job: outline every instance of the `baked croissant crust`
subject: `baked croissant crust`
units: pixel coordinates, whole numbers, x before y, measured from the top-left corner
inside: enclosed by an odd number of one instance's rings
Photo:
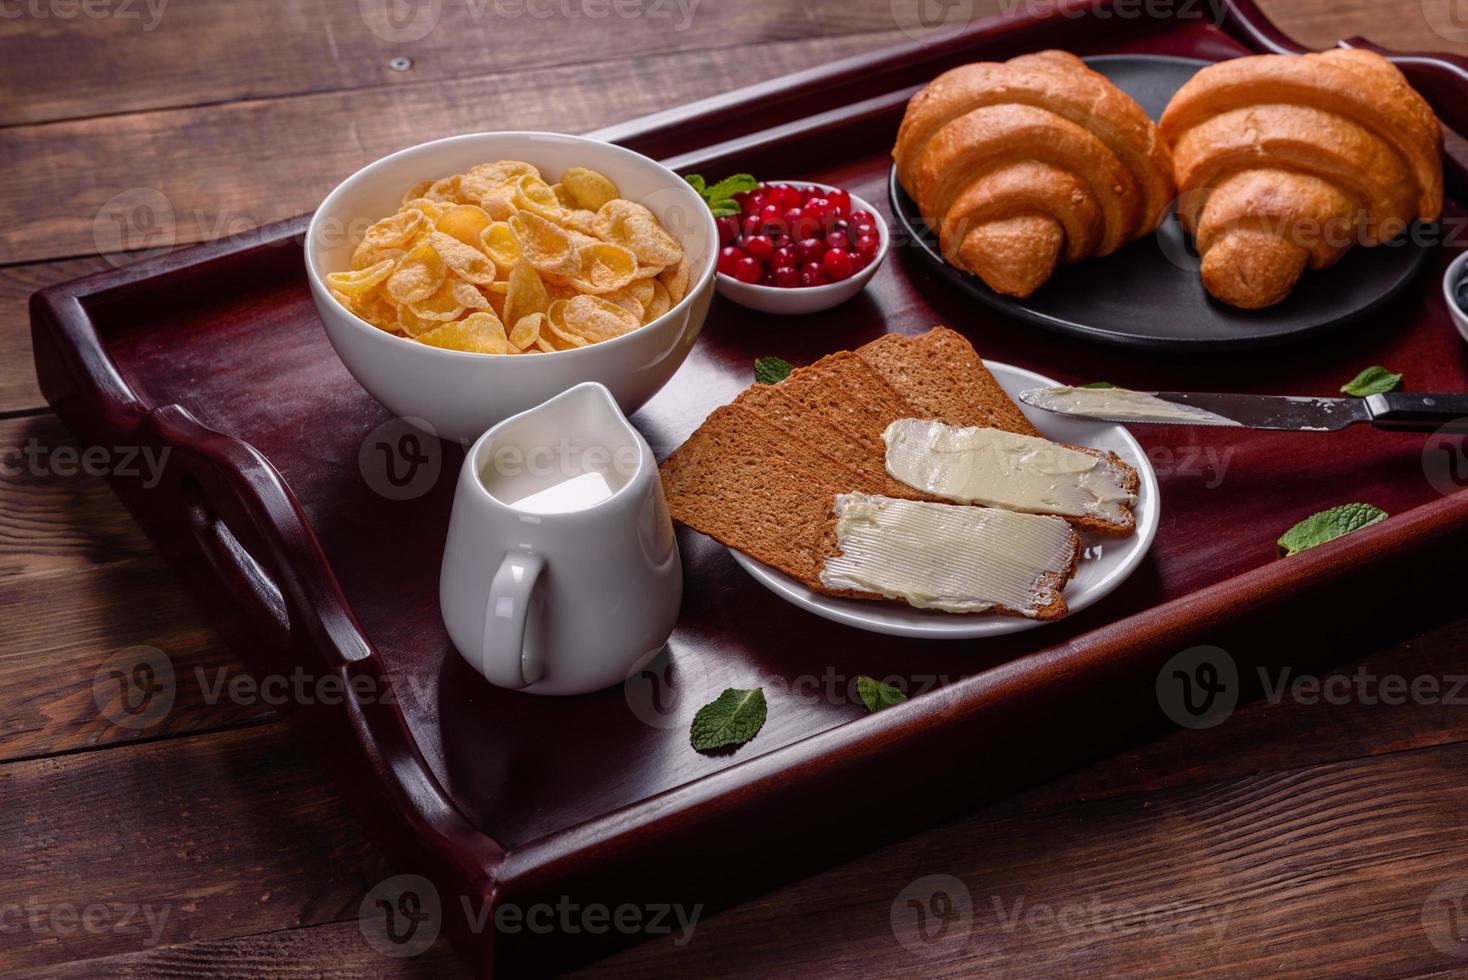
[[[1127,242],[1154,232],[1174,195],[1170,154],[1157,129],[1136,102],[1072,54],[1046,50],[1000,63],[974,63],[945,72],[916,94],[908,104],[893,151],[899,183],[915,201],[950,263],[976,274],[995,291],[1024,299],[1049,280],[1057,264],[1110,254]]]
[[[1431,108],[1394,65],[1375,53],[1355,49],[1297,56],[1270,55],[1239,58],[1205,68],[1177,92],[1159,124],[1173,153],[1180,194],[1178,214],[1184,228],[1196,237],[1205,288],[1217,299],[1234,306],[1253,310],[1278,303],[1291,292],[1305,269],[1323,269],[1340,260],[1354,244],[1373,246],[1401,235],[1414,219],[1435,220],[1443,208],[1442,130]]]

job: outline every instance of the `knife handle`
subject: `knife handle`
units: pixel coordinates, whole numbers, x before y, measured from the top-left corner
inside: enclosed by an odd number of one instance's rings
[[[1398,392],[1370,395],[1365,400],[1373,425],[1380,429],[1405,431],[1436,431],[1468,433],[1468,394],[1423,394]]]

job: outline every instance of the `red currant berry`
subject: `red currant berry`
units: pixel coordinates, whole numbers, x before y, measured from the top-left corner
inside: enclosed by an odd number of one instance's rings
[[[830,280],[838,282],[850,277],[853,272],[853,264],[850,254],[843,248],[832,248],[825,253],[822,260],[823,267]]]
[[[812,237],[800,240],[795,247],[796,254],[801,263],[811,263],[820,261],[826,250],[826,245],[820,240]]]
[[[784,265],[775,267],[773,274],[773,279],[776,286],[782,288],[794,288],[800,286],[799,273],[793,265]]]
[[[730,245],[721,249],[717,265],[717,271],[723,274],[733,276],[738,263],[746,258],[744,252],[736,246]]]
[[[756,259],[746,256],[735,261],[732,275],[738,280],[745,283],[756,283],[764,273],[761,265]]]
[[[748,255],[762,263],[768,262],[775,250],[772,241],[768,235],[756,235],[750,237],[743,242],[743,248]]]

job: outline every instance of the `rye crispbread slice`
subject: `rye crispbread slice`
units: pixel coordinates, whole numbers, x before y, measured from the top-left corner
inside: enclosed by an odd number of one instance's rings
[[[825,454],[838,460],[850,470],[856,479],[853,489],[906,499],[930,499],[923,493],[890,476],[885,469],[885,451],[874,451],[845,429],[839,427],[824,415],[818,414],[784,394],[781,383],[773,385],[755,384],[740,395],[733,404],[752,411],[791,440],[797,440],[821,449]]]
[[[786,397],[778,385],[754,384],[731,403],[753,412],[790,438],[799,439],[823,448],[826,454],[842,462],[867,486],[876,486],[896,482],[886,474],[884,460],[876,459],[856,437],[821,414],[813,412]]]
[[[1078,518],[1065,518],[1077,529],[1111,537],[1127,537],[1136,531],[1136,516],[1132,507],[1122,504],[1122,518],[1120,522],[1109,522],[1098,516],[1089,516]],[[1120,486],[1135,497],[1140,487],[1140,477],[1136,469],[1123,461],[1113,452],[1090,447],[1065,444],[1069,448],[1094,456],[1102,461],[1103,466],[1114,473]]]
[[[913,417],[936,419],[952,425],[989,427],[1032,436],[1041,435],[998,384],[964,336],[939,325],[914,339],[898,334],[887,334],[857,349],[856,353],[922,414]]]
[[[1072,529],[1072,549],[1069,567],[1062,573],[1043,573],[1035,583],[1034,593],[1040,601],[1035,605],[1032,616],[1029,612],[998,605],[983,613],[969,613],[965,615],[1003,615],[1037,619],[1041,621],[1053,621],[1064,617],[1069,612],[1064,596],[1065,585],[1075,576],[1082,554],[1082,543],[1079,535]],[[814,590],[822,593],[863,599],[880,600],[888,597],[875,594],[831,590],[819,580],[819,571],[827,559],[841,554],[837,538],[833,499],[832,508],[821,528],[821,534],[814,549],[818,557],[816,581],[804,583]]]
[[[797,409],[808,415],[822,418],[845,433],[860,446],[863,454],[861,460],[844,460],[855,468],[870,467],[874,462],[885,473],[885,445],[882,435],[890,421],[916,410],[857,355],[849,350],[824,357],[809,367],[795,369],[788,377],[773,387]]]
[[[786,442],[751,412],[732,405],[715,410],[698,430],[659,466],[671,517],[722,543],[806,583],[818,585],[825,524],[833,522],[834,488],[853,480],[855,475],[838,463],[813,462],[801,452],[789,453]]]

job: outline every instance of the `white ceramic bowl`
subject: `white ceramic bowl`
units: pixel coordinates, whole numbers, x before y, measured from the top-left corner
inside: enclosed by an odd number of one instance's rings
[[[880,239],[879,249],[873,261],[859,272],[845,280],[814,287],[785,288],[745,283],[723,273],[716,273],[719,294],[743,306],[762,312],[777,314],[807,314],[831,308],[856,296],[865,286],[886,258],[890,242],[888,227],[880,211],[852,193],[852,211],[865,211],[873,215]],[[791,181],[767,180],[767,184],[787,183],[799,186],[813,186],[826,191],[838,190],[835,186],[804,180]]]
[[[685,359],[705,319],[713,295],[718,231],[707,206],[682,178],[653,160],[619,146],[575,136],[528,131],[462,135],[414,146],[370,164],[335,187],[316,212],[307,231],[306,264],[312,296],[333,347],[358,382],[391,411],[450,440],[472,441],[493,425],[584,381],[601,382],[612,392],[622,410],[629,415],[661,389]],[[621,337],[573,350],[527,355],[494,355],[442,350],[389,334],[359,319],[332,297],[323,284],[327,273],[348,269],[353,248],[366,225],[397,210],[405,190],[419,181],[464,172],[475,164],[502,159],[524,160],[535,165],[553,182],[567,167],[583,166],[603,173],[616,183],[623,197],[645,204],[682,243],[691,263],[688,293],[666,315]]]
[[[1458,301],[1457,294],[1460,283],[1468,280],[1468,252],[1465,252],[1450,264],[1444,279],[1444,292],[1447,306],[1454,323],[1463,339],[1468,342],[1468,310]]]

